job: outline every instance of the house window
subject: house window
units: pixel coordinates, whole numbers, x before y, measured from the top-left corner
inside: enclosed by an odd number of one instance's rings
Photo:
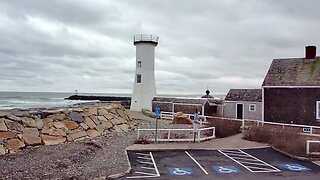
[[[142,62],[141,61],[137,61],[137,67],[140,68],[142,67]]]
[[[137,83],[141,83],[141,74],[137,74]]]
[[[256,111],[256,105],[254,104],[250,104],[249,107],[249,111]]]
[[[320,101],[317,101],[316,104],[316,119],[319,120],[320,120]]]

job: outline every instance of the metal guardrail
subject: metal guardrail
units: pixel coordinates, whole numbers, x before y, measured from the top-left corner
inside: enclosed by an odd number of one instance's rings
[[[146,34],[141,34],[137,35],[134,35],[134,43],[137,42],[145,41],[149,41],[153,42],[157,44],[158,42],[159,37],[154,35]]]
[[[318,143],[320,148],[320,141],[311,140],[307,140],[306,145],[306,154],[313,155],[320,155],[320,151],[318,152],[310,152],[310,144],[313,143]]]
[[[235,119],[231,118],[215,117],[210,117],[213,118],[217,118],[227,120],[231,120],[238,121],[242,122],[242,126],[244,127],[246,121],[249,122],[255,122],[259,127],[260,125],[262,126],[265,124],[269,125],[273,125],[282,126],[283,129],[285,129],[285,127],[295,127],[302,128],[302,133],[299,133],[303,135],[315,136],[320,137],[320,126],[301,125],[299,124],[290,124],[282,123],[270,122],[258,120],[248,119]],[[315,128],[316,129],[318,130],[318,133],[314,133]]]
[[[171,120],[172,121],[174,117],[177,113],[167,112],[161,112],[161,119],[167,120]],[[211,117],[210,116],[198,115],[199,119],[200,125],[205,124],[207,124],[207,117]],[[194,118],[194,114],[184,114],[187,115],[189,119],[193,119]]]
[[[250,119],[238,119],[221,117],[207,116],[199,115],[200,124],[201,123],[208,123],[207,120],[207,118],[217,118],[225,120],[229,120],[238,121],[242,122],[242,127],[245,127],[245,123],[248,122],[253,122],[257,124],[257,126],[262,126],[265,124],[269,125],[273,125],[282,126],[283,129],[285,129],[285,127],[297,127],[302,129],[302,133],[299,134],[306,135],[320,137],[320,126],[301,125],[299,124],[288,124],[284,123],[270,122],[258,120]],[[176,115],[176,113],[170,112],[161,112],[161,117],[163,113],[164,116],[171,115]],[[193,114],[185,114],[190,118],[194,116]],[[317,132],[319,133],[315,133],[315,130],[319,131]]]
[[[163,131],[167,131],[167,133],[168,133],[166,138],[157,137],[157,141],[162,142],[190,142],[195,140],[198,142],[204,141],[205,140],[214,139],[215,137],[215,127],[209,127],[205,128],[201,128],[196,130],[192,129],[158,129],[158,132]],[[171,138],[172,132],[173,131],[188,131],[192,132],[195,137],[191,138]],[[138,139],[140,139],[141,131],[147,131],[152,133],[156,131],[156,129],[138,129]],[[201,137],[201,131],[212,130],[212,134],[209,136],[207,136]],[[153,138],[146,139],[146,140],[151,141],[155,141],[155,137]],[[159,134],[161,133],[157,133],[157,135]],[[193,133],[194,132],[196,133]]]

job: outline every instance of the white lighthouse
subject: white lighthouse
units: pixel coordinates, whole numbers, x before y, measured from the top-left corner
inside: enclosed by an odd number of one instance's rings
[[[130,110],[135,111],[140,111],[144,109],[152,110],[152,101],[156,93],[155,78],[154,74],[155,58],[155,48],[158,43],[158,36],[141,34],[134,36],[134,44],[136,47],[136,67],[134,84]]]

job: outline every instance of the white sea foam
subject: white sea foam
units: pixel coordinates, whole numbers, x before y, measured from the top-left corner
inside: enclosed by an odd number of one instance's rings
[[[90,102],[97,102],[95,101],[91,101],[69,100],[65,100],[64,98],[68,97],[73,94],[71,93],[41,93],[24,92],[0,92],[0,109],[11,109],[18,108],[22,109],[33,108],[45,108],[58,107],[62,107],[71,105],[79,103]]]

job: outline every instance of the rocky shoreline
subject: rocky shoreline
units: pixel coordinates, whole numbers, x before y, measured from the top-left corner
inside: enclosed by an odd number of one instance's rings
[[[0,117],[7,129],[3,128],[0,132],[11,132],[12,137],[0,138],[0,144],[5,150],[5,155],[0,155],[0,179],[87,179],[101,178],[104,179],[110,175],[125,172],[129,167],[125,151],[126,147],[133,144],[137,137],[136,128],[151,128],[155,126],[153,119],[147,120],[133,119],[129,116],[131,112],[118,104],[100,103],[87,103],[71,106],[73,107],[46,109],[37,109],[0,111]],[[7,142],[13,139],[19,141],[17,148],[12,148]],[[159,127],[166,127],[169,123],[166,121],[159,121]],[[96,137],[90,136],[90,131],[99,133]],[[7,126],[7,122],[12,122],[18,127]],[[128,125],[128,129],[120,127]],[[57,139],[48,139],[48,136],[52,138],[57,137]]]
[[[28,146],[47,145],[52,145],[75,141],[80,139],[100,136],[106,133],[115,131],[116,132],[128,132],[130,128],[132,120],[127,114],[125,109],[121,105],[115,104],[110,104],[102,107],[74,108],[65,108],[49,110],[33,111],[17,111],[13,113],[9,111],[0,113],[0,156],[9,153],[14,153]]]
[[[111,96],[93,96],[77,95],[73,95],[64,99],[69,100],[79,100],[92,101],[96,100],[102,102],[120,102],[122,106],[126,107],[124,108],[129,108],[131,103],[131,97],[127,97]]]

